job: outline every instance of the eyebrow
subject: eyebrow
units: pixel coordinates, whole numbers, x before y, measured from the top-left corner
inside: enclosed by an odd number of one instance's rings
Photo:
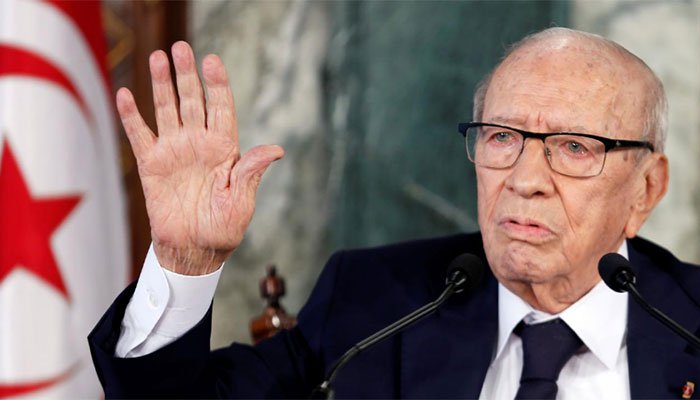
[[[527,118],[513,118],[502,116],[496,116],[492,118],[489,119],[491,120],[498,124],[508,125],[512,124],[519,125],[523,125]]]
[[[525,116],[525,118],[519,117],[515,118],[504,116],[497,116],[490,118],[490,122],[509,126],[514,125],[522,130],[522,126],[527,119]],[[591,132],[583,127],[579,125],[580,126],[565,128],[558,128],[550,129],[546,132],[556,132],[579,133],[596,134],[600,134],[600,132]],[[545,132],[534,132],[537,133],[547,133]]]

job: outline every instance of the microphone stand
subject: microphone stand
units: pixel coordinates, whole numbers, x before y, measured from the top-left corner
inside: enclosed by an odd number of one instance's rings
[[[364,350],[399,332],[409,326],[423,319],[437,310],[450,296],[456,292],[457,287],[466,280],[463,273],[460,271],[461,276],[455,273],[451,276],[447,286],[439,297],[432,302],[425,305],[388,326],[380,330],[356,344],[345,353],[333,366],[330,370],[325,380],[313,390],[310,396],[311,399],[334,399],[334,392],[331,385],[341,367],[347,363],[352,358]]]
[[[653,306],[648,303],[641,295],[638,291],[633,281],[628,281],[623,284],[627,290],[637,302],[645,310],[656,319],[682,337],[688,342],[693,345],[696,349],[700,350],[700,339],[688,332],[687,330]]]
[[[700,350],[700,339],[688,331],[683,327],[659,310],[654,307],[645,300],[636,287],[636,277],[631,267],[630,261],[616,253],[608,253],[602,257],[599,263],[599,274],[608,287],[617,292],[626,292],[630,293],[636,302],[650,315],[684,339],[698,350]]]

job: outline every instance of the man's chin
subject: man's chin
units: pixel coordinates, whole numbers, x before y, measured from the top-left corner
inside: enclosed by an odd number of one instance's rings
[[[554,275],[552,270],[540,265],[530,264],[507,264],[499,267],[498,272],[494,272],[497,277],[501,280],[516,283],[532,285],[533,284],[541,284],[550,281]]]
[[[556,274],[552,267],[558,263],[552,262],[558,257],[547,251],[539,245],[534,245],[528,242],[510,241],[504,246],[499,246],[488,250],[490,263],[495,275],[500,279],[516,282],[532,284],[545,283]]]

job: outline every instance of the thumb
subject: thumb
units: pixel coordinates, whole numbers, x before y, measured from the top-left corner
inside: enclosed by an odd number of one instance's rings
[[[237,195],[249,200],[254,199],[256,191],[263,175],[272,162],[281,159],[284,155],[284,150],[279,145],[260,145],[251,149],[243,155],[239,161],[235,164],[231,174],[230,181],[231,187]]]

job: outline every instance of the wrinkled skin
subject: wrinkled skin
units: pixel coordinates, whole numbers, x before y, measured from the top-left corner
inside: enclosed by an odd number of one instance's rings
[[[608,152],[604,169],[598,177],[572,178],[552,171],[545,156],[543,142],[528,139],[522,154],[514,166],[506,169],[477,168],[479,221],[487,257],[494,274],[503,285],[535,308],[550,313],[561,312],[584,295],[598,282],[597,263],[603,254],[617,251],[624,239],[633,237],[666,191],[668,176],[667,160],[663,154],[639,149]],[[509,56],[496,71],[486,94],[482,121],[503,124],[535,132],[568,131],[590,133],[613,138],[641,140],[642,131],[642,110],[648,83],[647,71],[618,55],[570,38],[555,38],[521,48]]]
[[[192,50],[186,42],[177,42],[172,47],[172,56],[176,74],[177,93],[173,85],[166,52],[155,51],[149,59],[158,132],[157,137],[145,123],[138,110],[131,92],[123,87],[118,91],[116,100],[119,113],[136,158],[145,197],[155,252],[161,265],[177,273],[195,275],[210,273],[218,268],[241,242],[254,212],[256,191],[263,173],[272,162],[283,157],[283,149],[275,145],[257,146],[241,156],[239,147],[235,108],[226,72],[220,58],[210,54],[202,60],[202,74],[209,98],[205,100],[202,84],[198,75]]]

